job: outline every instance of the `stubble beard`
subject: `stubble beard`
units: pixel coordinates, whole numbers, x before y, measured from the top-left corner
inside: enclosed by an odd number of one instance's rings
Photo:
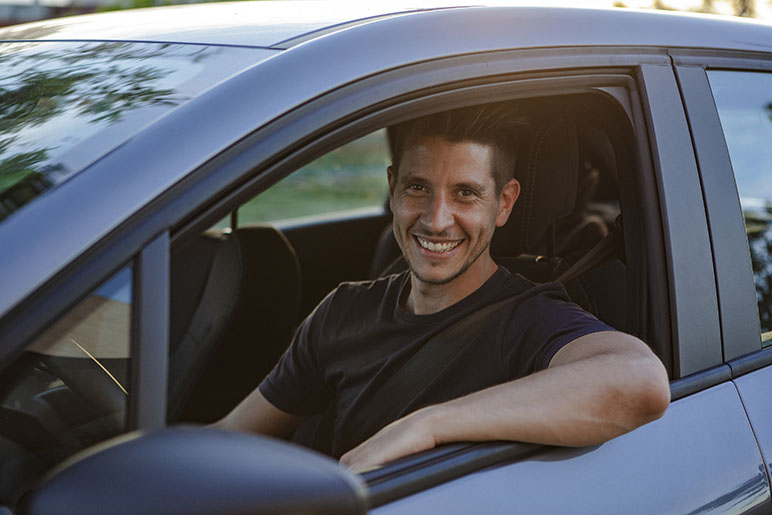
[[[448,277],[440,279],[429,279],[420,275],[415,268],[408,257],[406,252],[403,252],[403,255],[410,271],[411,275],[423,283],[433,285],[444,285],[453,281],[465,273],[480,257],[490,245],[490,239],[473,258],[470,259],[465,262],[460,269]]]

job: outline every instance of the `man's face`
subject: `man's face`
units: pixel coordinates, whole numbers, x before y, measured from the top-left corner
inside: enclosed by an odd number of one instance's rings
[[[519,183],[512,178],[498,195],[492,173],[493,148],[487,145],[466,141],[453,143],[437,137],[431,137],[405,149],[396,178],[389,167],[390,202],[394,217],[394,234],[413,275],[420,281],[431,284],[446,284],[489,260],[489,246],[495,227],[505,223],[519,192]]]

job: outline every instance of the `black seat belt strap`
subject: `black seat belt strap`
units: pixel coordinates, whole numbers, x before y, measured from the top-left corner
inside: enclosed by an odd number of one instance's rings
[[[367,402],[377,410],[359,410],[353,418],[350,425],[355,428],[351,435],[352,444],[363,440],[369,436],[368,431],[378,430],[398,417],[413,398],[431,384],[446,368],[478,331],[511,301],[513,297],[508,297],[478,310],[446,327],[426,341],[421,348],[375,391]]]

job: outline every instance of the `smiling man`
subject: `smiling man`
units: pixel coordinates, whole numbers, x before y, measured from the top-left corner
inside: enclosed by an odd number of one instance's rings
[[[388,175],[394,234],[410,270],[374,281],[343,284],[329,294],[300,327],[288,351],[262,384],[217,425],[226,428],[286,436],[309,415],[324,413],[330,438],[323,449],[354,470],[361,470],[444,443],[459,441],[511,440],[558,445],[595,445],[662,416],[670,401],[666,369],[642,341],[612,329],[570,302],[561,285],[535,284],[498,266],[490,256],[490,242],[496,227],[505,224],[520,193],[520,185],[513,177],[515,157],[513,136],[517,120],[493,105],[440,113],[401,124],[390,131],[393,160]],[[420,371],[430,380],[394,403],[399,408],[384,419],[381,406],[371,401],[381,389],[426,344],[445,332],[492,305],[500,306],[484,317],[482,326],[448,360]]]

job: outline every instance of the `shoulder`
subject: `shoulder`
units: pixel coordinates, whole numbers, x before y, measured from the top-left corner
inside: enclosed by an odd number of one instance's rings
[[[574,328],[578,326],[591,327],[595,330],[613,330],[608,326],[599,321],[595,316],[588,312],[572,301],[562,284],[557,282],[535,283],[518,275],[514,275],[509,289],[511,301],[509,305],[510,320],[516,320],[521,327],[534,324],[549,328]]]
[[[519,274],[513,274],[502,268],[497,277],[498,298],[512,298],[512,306],[517,306],[522,304],[527,305],[534,303],[545,302],[549,304],[559,304],[563,302],[571,302],[569,297],[565,289],[562,284],[556,282],[540,283],[536,283],[526,278]]]

